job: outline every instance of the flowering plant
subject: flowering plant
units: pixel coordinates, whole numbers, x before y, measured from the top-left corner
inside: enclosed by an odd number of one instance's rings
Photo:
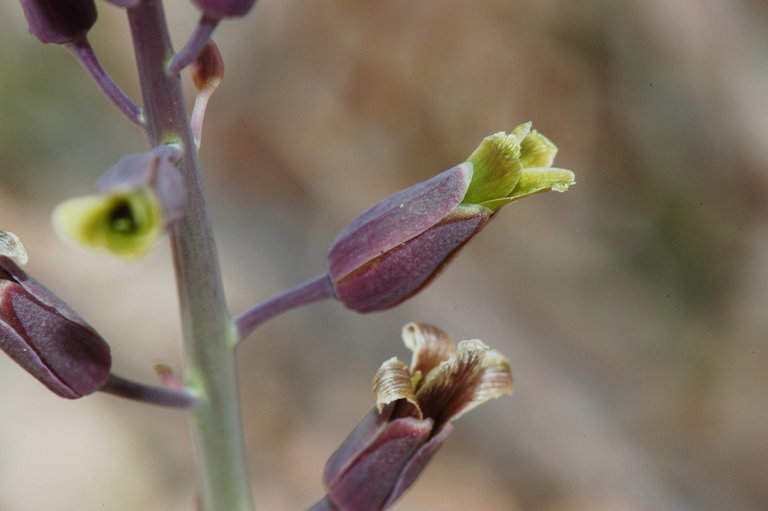
[[[126,259],[142,258],[167,234],[171,247],[179,297],[185,362],[178,376],[168,367],[159,367],[161,386],[153,386],[114,374],[109,343],[64,301],[21,269],[28,256],[18,235],[0,230],[0,349],[59,397],[75,399],[100,391],[151,404],[185,410],[190,416],[197,458],[201,510],[253,510],[241,424],[236,373],[236,347],[263,322],[290,309],[324,299],[335,299],[354,311],[365,313],[392,308],[425,289],[456,255],[507,204],[548,190],[565,191],[574,183],[573,172],[553,167],[557,147],[528,123],[486,137],[465,161],[427,180],[393,194],[353,219],[329,245],[326,272],[233,316],[227,312],[214,239],[202,187],[198,154],[207,104],[224,76],[223,59],[211,37],[222,21],[248,14],[256,0],[192,0],[200,11],[200,20],[179,52],[173,51],[162,0],[109,0],[127,15],[141,89],[141,107],[126,95],[103,68],[87,38],[99,15],[95,0],[19,0],[32,34],[44,43],[63,46],[73,54],[123,116],[144,133],[150,147],[120,159],[97,180],[95,193],[67,200],[53,210],[55,231],[71,243]],[[329,460],[323,478],[327,493],[312,510],[374,511],[389,508],[408,489],[452,429],[452,421],[480,403],[512,392],[512,376],[506,359],[477,339],[456,344],[438,327],[412,322],[403,330],[403,339],[414,354],[410,367],[395,359],[385,362],[374,378],[376,406]],[[179,74],[187,69],[195,85],[195,103],[190,115],[186,110]]]

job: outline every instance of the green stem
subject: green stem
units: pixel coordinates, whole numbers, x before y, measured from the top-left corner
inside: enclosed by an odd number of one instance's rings
[[[203,506],[206,511],[247,511],[253,509],[250,491],[240,413],[234,348],[237,337],[236,330],[226,308],[217,255],[202,187],[196,148],[192,135],[178,76],[168,76],[165,70],[167,62],[173,54],[161,0],[143,0],[135,7],[127,11],[140,79],[149,140],[153,146],[176,142],[185,150],[179,166],[184,177],[187,196],[187,208],[184,217],[175,224],[170,234],[180,304],[185,363],[185,383],[198,398],[197,406],[191,412],[191,426],[198,457],[198,466]]]

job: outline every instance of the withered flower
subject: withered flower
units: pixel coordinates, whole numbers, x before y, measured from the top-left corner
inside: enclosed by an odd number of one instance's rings
[[[327,462],[323,478],[327,493],[324,499],[314,505],[310,511],[380,511],[389,508],[410,487],[452,430],[451,422],[483,402],[512,392],[513,382],[507,359],[478,340],[461,341],[457,347],[447,333],[431,325],[411,323],[403,328],[403,341],[414,352],[410,367],[395,358],[384,363],[374,377],[375,408],[360,423]]]

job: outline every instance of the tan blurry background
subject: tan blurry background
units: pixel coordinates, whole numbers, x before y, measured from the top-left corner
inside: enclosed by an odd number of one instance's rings
[[[261,510],[301,510],[321,495],[320,475],[325,459],[371,406],[370,379],[382,360],[409,356],[399,339],[400,326],[413,319],[438,324],[458,338],[480,338],[509,356],[517,383],[515,395],[481,407],[458,422],[455,432],[412,491],[395,508],[400,511],[513,511],[758,510],[768,508],[768,316],[768,229],[764,221],[768,191],[768,5],[757,0],[580,0],[407,0],[329,1],[263,0],[247,18],[225,23],[216,32],[228,73],[210,106],[201,153],[232,313],[323,271],[326,246],[345,222],[382,197],[463,161],[483,136],[528,120],[560,146],[557,165],[575,170],[579,184],[566,194],[548,194],[507,207],[430,289],[396,310],[361,317],[332,302],[313,305],[269,322],[240,350],[243,403],[254,491]],[[154,383],[152,364],[163,362],[179,368],[178,319],[166,241],[147,259],[132,265],[73,250],[57,239],[50,229],[49,212],[60,200],[90,191],[97,176],[124,154],[144,150],[142,136],[113,110],[66,52],[30,37],[17,2],[0,3],[0,227],[20,234],[30,253],[29,271],[73,304],[111,343],[117,373]],[[194,470],[184,415],[99,395],[72,402],[58,399],[4,357],[0,361],[0,511],[193,510]],[[100,2],[100,19],[90,38],[104,63],[131,96],[139,96],[122,12]],[[178,47],[192,29],[198,14],[185,0],[166,2]]]

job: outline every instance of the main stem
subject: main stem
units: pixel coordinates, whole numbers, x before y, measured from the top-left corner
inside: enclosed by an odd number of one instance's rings
[[[227,311],[216,250],[203,192],[196,147],[191,132],[179,78],[170,76],[165,71],[166,63],[173,53],[161,0],[143,0],[135,7],[127,10],[140,78],[149,141],[152,146],[168,143],[180,143],[185,153],[178,165],[184,177],[187,196],[186,214],[172,229],[170,236],[180,304],[185,363],[185,383],[190,390],[198,395],[198,404],[191,413],[191,425],[198,456],[198,466],[203,506],[206,511],[246,511],[253,510],[241,423],[234,351],[236,331]]]

